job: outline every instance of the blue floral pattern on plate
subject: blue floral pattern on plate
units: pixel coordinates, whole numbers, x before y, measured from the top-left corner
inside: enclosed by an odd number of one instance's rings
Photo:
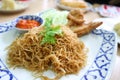
[[[0,33],[2,33],[10,30],[15,27],[13,25],[15,21],[14,20],[9,22],[3,23],[1,23],[0,26]]]
[[[107,75],[109,71],[110,66],[112,61],[113,55],[115,54],[114,52],[116,43],[115,34],[107,31],[105,30],[95,30],[91,32],[96,35],[101,35],[99,36],[103,37],[103,41],[99,50],[98,54],[97,54],[95,59],[93,63],[89,69],[83,77],[83,78],[79,80],[109,80],[105,78],[108,78]]]

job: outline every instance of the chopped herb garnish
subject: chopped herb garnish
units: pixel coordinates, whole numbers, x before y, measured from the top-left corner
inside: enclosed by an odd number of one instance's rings
[[[53,28],[52,24],[52,20],[51,20],[48,18],[46,18],[45,25],[44,26],[45,28],[43,32],[40,33],[44,36],[43,37],[41,44],[50,43],[51,44],[55,44],[56,42],[55,35],[58,34],[56,35],[61,35],[62,34],[62,30],[61,30],[60,26],[54,26]]]

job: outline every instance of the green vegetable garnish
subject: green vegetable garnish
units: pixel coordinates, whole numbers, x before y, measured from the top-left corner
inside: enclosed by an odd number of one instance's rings
[[[55,35],[58,34],[56,35],[61,35],[62,34],[62,30],[61,30],[60,26],[57,26],[53,27],[52,24],[52,20],[51,20],[48,18],[46,18],[45,25],[44,26],[45,28],[43,32],[40,33],[43,35],[43,39],[42,40],[41,45],[46,43],[55,44],[56,42]]]

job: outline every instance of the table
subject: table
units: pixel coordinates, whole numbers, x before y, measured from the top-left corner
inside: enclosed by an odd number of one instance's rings
[[[58,9],[55,4],[55,0],[32,0],[32,2],[30,3],[28,8],[23,12],[11,14],[4,14],[0,13],[0,23],[12,20],[21,15],[31,14],[35,14],[39,12],[43,12],[41,11],[53,8],[57,8]],[[118,53],[117,51],[116,59],[112,74],[110,80],[120,80],[120,75],[119,77],[120,71],[120,49],[118,46]],[[89,22],[95,19],[100,18],[100,17],[97,13],[91,12],[87,12],[85,15],[85,19]],[[91,15],[95,15],[93,16],[91,18]]]

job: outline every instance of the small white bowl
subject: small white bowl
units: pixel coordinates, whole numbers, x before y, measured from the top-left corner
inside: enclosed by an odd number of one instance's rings
[[[27,31],[31,29],[24,29],[17,27],[16,28],[16,24],[18,23],[18,21],[23,19],[28,20],[35,20],[40,23],[40,26],[36,26],[36,27],[40,27],[44,25],[44,22],[42,18],[38,16],[34,15],[23,15],[25,16],[21,16],[15,19],[13,27],[14,25],[16,29],[20,31]]]

